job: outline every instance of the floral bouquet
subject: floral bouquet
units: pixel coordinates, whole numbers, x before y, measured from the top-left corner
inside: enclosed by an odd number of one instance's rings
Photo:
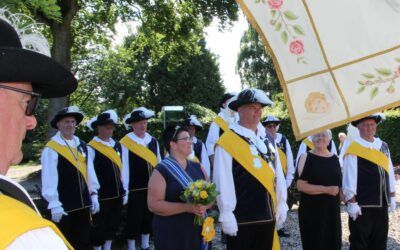
[[[184,191],[182,195],[181,194],[181,199],[186,202],[196,205],[200,204],[205,206],[215,202],[217,195],[219,194],[214,183],[211,183],[204,180],[197,180],[199,181],[191,182],[189,185]],[[196,225],[203,226],[202,234],[205,241],[211,241],[215,234],[214,225],[214,219],[211,217],[215,217],[214,213],[213,215],[209,216],[195,216],[194,223]]]

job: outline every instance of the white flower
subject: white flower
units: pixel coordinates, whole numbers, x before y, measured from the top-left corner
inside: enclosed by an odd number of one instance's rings
[[[254,158],[253,160],[253,164],[255,168],[260,169],[262,166],[261,162],[259,158]]]
[[[250,150],[253,156],[258,156],[258,151],[255,145],[250,145]]]

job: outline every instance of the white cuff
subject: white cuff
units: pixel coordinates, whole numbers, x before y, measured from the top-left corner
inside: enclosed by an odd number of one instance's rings
[[[62,203],[58,200],[56,200],[49,202],[47,209],[48,208],[50,210],[57,207],[62,207]]]
[[[219,217],[219,221],[222,222],[226,222],[235,221],[236,223],[236,219],[233,213],[234,212],[221,211]]]
[[[282,228],[284,223],[286,220],[287,215],[287,211],[289,210],[286,202],[280,202],[282,203],[278,204],[276,212],[276,226],[278,230]]]

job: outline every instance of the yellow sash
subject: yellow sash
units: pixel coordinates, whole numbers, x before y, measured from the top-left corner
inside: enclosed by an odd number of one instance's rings
[[[252,155],[250,147],[248,143],[235,133],[228,129],[227,129],[218,140],[217,144],[223,148],[242,166],[264,186],[267,190],[271,196],[275,209],[276,207],[276,198],[274,186],[275,173],[265,160],[259,155],[257,157],[261,162],[261,167],[259,168],[254,167],[254,162],[255,156]],[[273,250],[276,250],[280,249],[279,240],[276,229],[275,228],[273,246]]]
[[[381,167],[388,173],[389,173],[389,160],[387,156],[379,150],[367,148],[354,141],[350,144],[350,145],[346,151],[345,155],[350,154],[351,154],[355,155],[372,162]]]
[[[311,141],[307,138],[303,140],[303,144],[304,142],[307,146],[308,147],[311,149],[314,149],[315,146],[314,145],[312,141]]]
[[[98,151],[109,159],[115,164],[117,165],[120,171],[122,171],[122,162],[121,158],[117,153],[115,149],[109,146],[104,145],[104,144],[94,140],[92,140],[87,144],[92,147]]]
[[[215,123],[224,131],[226,131],[229,127],[228,123],[219,116],[216,116],[213,121]]]
[[[53,140],[50,140],[46,145],[46,147],[48,147],[52,149],[65,158],[81,173],[86,183],[88,183],[87,174],[86,158],[75,148],[68,148],[68,146],[64,146],[58,143]],[[71,151],[71,150],[74,151],[75,156],[78,151],[78,163],[77,161]]]
[[[144,146],[139,144],[131,139],[127,136],[124,136],[120,141],[120,143],[130,150],[132,152],[148,162],[148,163],[154,167],[157,165],[158,161],[157,157],[151,150]]]
[[[192,161],[196,163],[200,163],[200,161],[195,155],[193,158],[189,158],[189,157],[186,159]]]
[[[286,177],[287,171],[287,160],[285,152],[283,152],[283,150],[277,146],[277,150],[279,155],[280,161],[283,171]]]
[[[4,249],[10,245],[15,239],[27,232],[33,230],[42,228],[49,227],[63,240],[68,249],[73,249],[73,248],[59,230],[56,225],[49,221],[39,216],[33,209],[22,203],[12,198],[5,195],[0,194],[0,249]]]

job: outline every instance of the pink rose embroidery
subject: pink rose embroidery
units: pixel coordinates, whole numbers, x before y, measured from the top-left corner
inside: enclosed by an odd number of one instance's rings
[[[276,10],[280,9],[281,5],[282,7],[283,1],[284,0],[268,0],[268,3],[271,8],[271,9]]]
[[[304,53],[304,46],[302,41],[297,39],[298,40],[293,40],[290,44],[290,53],[297,55],[300,55]]]

